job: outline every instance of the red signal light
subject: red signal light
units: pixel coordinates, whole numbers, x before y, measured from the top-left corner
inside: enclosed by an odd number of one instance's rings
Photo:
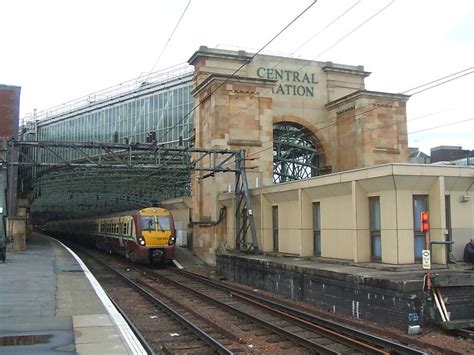
[[[425,211],[422,211],[421,214],[421,229],[423,233],[425,233],[429,232],[429,213]]]

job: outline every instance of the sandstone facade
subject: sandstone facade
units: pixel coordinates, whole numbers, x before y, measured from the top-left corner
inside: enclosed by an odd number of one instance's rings
[[[406,122],[406,95],[366,91],[363,79],[369,75],[362,66],[353,66],[264,55],[254,55],[241,51],[227,51],[202,47],[190,58],[189,63],[195,66],[193,95],[195,100],[195,148],[243,149],[246,153],[247,174],[250,188],[255,188],[272,185],[273,171],[273,124],[282,122],[299,125],[311,132],[320,158],[321,173],[332,173],[386,163],[409,161]],[[226,241],[227,226],[223,223],[214,225],[224,206],[219,200],[219,194],[234,191],[234,177],[229,174],[221,174],[203,179],[201,173],[195,173],[192,179],[192,221],[209,223],[208,227],[196,222],[193,230],[195,251],[211,264],[214,260],[215,250]]]

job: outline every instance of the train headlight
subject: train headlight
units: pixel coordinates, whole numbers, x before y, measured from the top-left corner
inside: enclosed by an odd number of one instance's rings
[[[138,239],[140,245],[143,246],[147,245],[146,244],[145,239],[143,237],[139,237],[139,241]]]
[[[172,245],[174,244],[176,239],[175,236],[170,236],[169,240],[168,241],[168,245]]]

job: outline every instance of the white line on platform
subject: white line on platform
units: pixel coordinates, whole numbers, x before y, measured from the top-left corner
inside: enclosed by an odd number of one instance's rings
[[[184,268],[177,260],[173,259],[172,261],[177,268],[180,269],[184,269]]]
[[[120,331],[123,337],[133,354],[141,354],[146,355],[147,353],[125,320],[112,303],[100,284],[79,257],[68,247],[58,240],[53,239],[62,245],[66,249],[67,249],[80,265],[99,298],[112,318],[116,326]]]

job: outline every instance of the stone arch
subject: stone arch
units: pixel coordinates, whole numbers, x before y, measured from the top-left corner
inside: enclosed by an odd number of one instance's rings
[[[329,159],[328,154],[330,148],[324,136],[320,134],[316,134],[317,130],[315,126],[298,117],[285,115],[274,117],[273,122],[273,130],[275,135],[280,135],[284,138],[274,137],[274,150],[273,154],[274,158],[273,168],[274,172],[274,183],[279,183],[287,181],[296,180],[330,173],[331,169],[327,163]]]

